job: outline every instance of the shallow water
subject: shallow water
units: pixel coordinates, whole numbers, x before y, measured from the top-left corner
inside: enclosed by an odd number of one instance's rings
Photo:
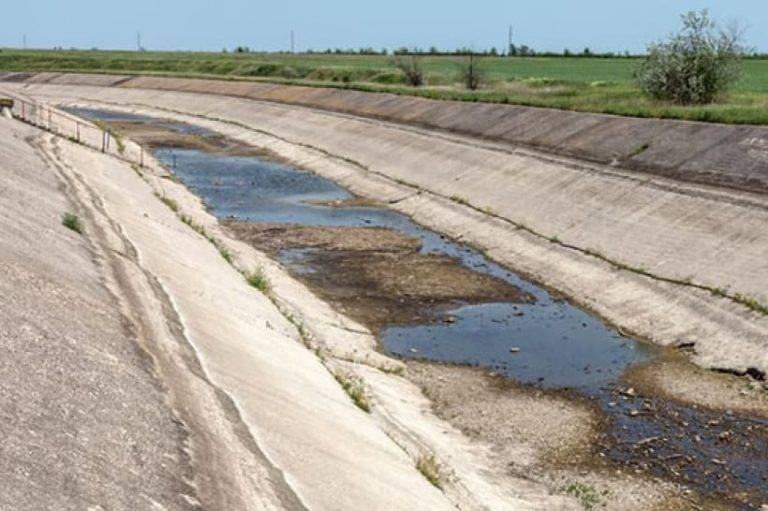
[[[330,207],[309,202],[350,199],[351,194],[333,182],[291,166],[250,157],[220,156],[194,150],[166,148],[154,152],[218,217],[261,222],[279,222],[315,226],[364,226],[388,228],[421,239],[423,253],[442,253],[458,259],[465,267],[503,279],[535,297],[534,303],[457,304],[451,309],[436,312],[449,320],[425,324],[389,326],[379,336],[384,350],[394,356],[480,366],[516,381],[548,389],[570,388],[594,401],[610,421],[600,449],[608,459],[655,475],[668,477],[733,502],[735,498],[740,509],[758,509],[760,500],[768,501],[768,422],[702,410],[659,399],[627,394],[619,378],[631,365],[652,359],[657,349],[623,336],[597,318],[485,258],[480,252],[419,226],[404,215],[383,207]],[[296,275],[323,270],[312,265],[312,249],[281,250],[279,259]],[[732,431],[735,440],[724,442],[721,436],[724,431]],[[746,492],[747,498],[733,497],[736,490]],[[110,116],[125,123],[126,114]],[[185,125],[178,125],[175,130],[189,130]]]
[[[351,194],[331,181],[281,164],[247,157],[222,157],[193,150],[161,149],[155,152],[159,159],[169,165],[176,164],[175,173],[194,192],[199,195],[218,217],[252,221],[292,223],[310,226],[363,226],[388,228],[421,239],[423,252],[444,254],[457,258],[466,267],[504,279],[535,297],[535,303],[499,303],[458,306],[442,313],[455,318],[456,322],[390,327],[382,332],[381,341],[385,350],[395,356],[426,358],[440,361],[484,366],[522,382],[549,388],[572,387],[593,392],[615,381],[628,365],[648,358],[648,347],[623,337],[597,319],[565,301],[553,299],[548,292],[490,261],[477,251],[417,225],[405,215],[380,207],[333,207],[314,204],[310,202],[349,199]],[[283,251],[283,263],[299,271],[308,271],[306,251]]]

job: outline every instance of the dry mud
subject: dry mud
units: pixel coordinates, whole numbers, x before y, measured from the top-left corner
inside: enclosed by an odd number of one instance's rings
[[[280,250],[294,248],[313,248],[322,250],[310,254],[307,263],[322,270],[300,275],[313,290],[344,313],[368,327],[373,332],[378,332],[386,325],[436,321],[435,311],[459,303],[480,303],[505,301],[524,302],[533,299],[506,282],[467,269],[456,260],[446,256],[419,253],[420,244],[416,239],[399,234],[389,229],[334,227],[311,227],[228,221],[224,223],[235,235],[261,249],[276,255]]]

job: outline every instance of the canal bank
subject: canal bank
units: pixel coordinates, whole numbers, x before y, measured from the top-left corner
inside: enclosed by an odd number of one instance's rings
[[[658,355],[561,299],[495,264],[476,251],[419,226],[398,213],[357,200],[337,185],[285,164],[251,157],[223,156],[186,148],[159,148],[156,154],[239,237],[270,253],[324,299],[380,336],[385,353],[407,359],[426,359],[488,369],[465,374],[466,369],[410,362],[408,372],[436,402],[437,413],[483,441],[495,441],[500,449],[521,448],[538,436],[503,415],[471,425],[473,416],[492,417],[493,405],[502,410],[498,396],[517,392],[537,405],[543,417],[547,414],[546,398],[562,410],[564,402],[581,409],[587,428],[563,434],[563,417],[550,417],[552,432],[560,431],[533,456],[516,468],[520,475],[529,470],[592,469],[602,473],[621,465],[629,473],[673,480],[715,499],[734,503],[730,495],[739,495],[737,504],[751,510],[762,498],[765,421],[728,412],[701,410],[638,392],[623,380],[625,369]],[[446,380],[457,381],[456,374],[464,374],[463,380],[487,382],[477,386],[481,407],[460,406],[460,392],[444,393]],[[441,282],[466,270],[492,278],[487,283],[466,282],[447,294]],[[458,266],[438,272],[423,271],[423,260],[436,255]],[[416,313],[407,319],[379,299],[387,295]],[[510,292],[494,292],[494,282],[507,282]],[[360,305],[361,297],[381,290],[371,303]],[[526,439],[513,439],[509,431],[526,432]],[[397,261],[399,251],[408,255],[405,261]],[[524,384],[504,383],[504,376]],[[476,289],[473,296],[456,292]],[[348,280],[350,275],[370,277]],[[572,483],[560,489],[575,488]]]

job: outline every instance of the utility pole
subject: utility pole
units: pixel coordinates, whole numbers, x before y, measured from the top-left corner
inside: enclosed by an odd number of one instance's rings
[[[291,30],[290,34],[291,52],[292,53],[294,53],[295,47],[294,42],[294,30]]]
[[[141,51],[141,35],[139,31],[137,31],[137,51]]]

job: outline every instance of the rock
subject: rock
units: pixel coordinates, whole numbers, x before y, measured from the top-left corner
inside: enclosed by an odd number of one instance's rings
[[[521,351],[522,350],[518,347],[512,347],[511,349],[510,347],[510,352],[513,353],[517,353]]]
[[[621,392],[621,394],[622,394],[629,397],[634,397],[637,395],[636,391],[633,387],[629,387]]]
[[[418,353],[418,349],[414,348],[411,348],[410,351],[412,353]]]
[[[447,323],[454,323],[458,320],[457,319],[455,316],[447,316],[444,318],[444,322]]]

